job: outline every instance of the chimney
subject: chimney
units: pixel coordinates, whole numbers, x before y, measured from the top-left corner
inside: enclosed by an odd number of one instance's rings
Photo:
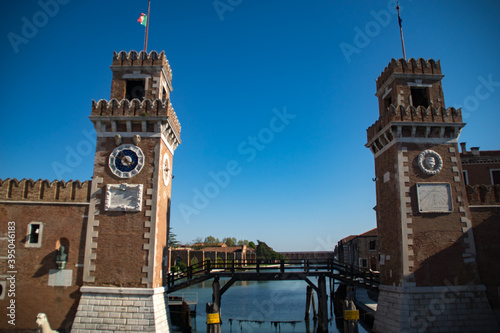
[[[467,151],[466,148],[466,142],[462,142],[460,143],[461,149],[461,153],[463,154]]]
[[[478,156],[480,155],[479,151],[479,147],[471,147],[471,151],[473,156]]]

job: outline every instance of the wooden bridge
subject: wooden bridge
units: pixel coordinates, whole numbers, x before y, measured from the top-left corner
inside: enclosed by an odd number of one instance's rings
[[[184,272],[167,274],[167,293],[171,293],[210,279],[214,279],[213,286],[213,304],[209,306],[216,312],[220,312],[220,306],[221,296],[237,281],[254,281],[303,280],[309,285],[308,289],[313,289],[318,294],[318,331],[327,332],[328,320],[326,278],[330,278],[330,289],[333,295],[332,285],[335,280],[369,289],[378,289],[379,281],[379,274],[374,272],[360,269],[333,259],[321,260],[300,260],[287,259],[274,261],[247,260],[243,262],[223,261],[212,262],[208,260],[189,266]],[[231,278],[220,288],[219,278]],[[318,277],[318,282],[316,286],[309,277]],[[308,298],[310,293],[308,290]]]
[[[247,260],[244,262],[224,261],[212,262],[208,260],[187,267],[185,271],[180,273],[171,273],[167,275],[167,293],[171,293],[201,282],[217,277],[228,277],[232,279],[226,284],[232,284],[236,281],[257,281],[280,280],[303,280],[310,284],[308,277],[316,277],[323,276],[332,278],[350,285],[354,285],[369,289],[378,289],[379,281],[379,274],[372,271],[360,269],[333,259],[323,260],[280,260],[274,261],[252,260]]]

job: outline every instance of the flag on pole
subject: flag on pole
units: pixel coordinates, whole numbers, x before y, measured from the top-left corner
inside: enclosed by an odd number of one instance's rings
[[[147,21],[148,19],[146,14],[142,13],[141,13],[140,17],[137,20],[141,25],[146,26],[147,26]]]

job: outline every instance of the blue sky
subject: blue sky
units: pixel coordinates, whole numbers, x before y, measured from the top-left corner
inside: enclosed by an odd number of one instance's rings
[[[339,239],[352,234],[359,234],[376,226],[373,155],[366,147],[366,129],[378,119],[378,103],[375,95],[375,80],[392,58],[402,58],[402,53],[394,1],[270,0],[186,0],[164,1],[152,0],[148,50],[165,50],[173,71],[173,89],[171,99],[182,126],[181,143],[174,155],[171,224],[181,243],[209,235],[263,241],[278,250],[331,250]],[[95,133],[89,119],[91,100],[109,99],[111,76],[110,66],[113,51],[143,49],[144,29],[136,21],[141,12],[147,11],[147,1],[97,1],[43,0],[8,3],[1,27],[2,103],[0,178],[87,180],[92,176]],[[419,1],[400,0],[407,57],[440,59],[444,75],[443,86],[446,106],[462,106],[466,123],[460,141],[487,150],[500,149],[500,46],[500,1]],[[216,186],[212,176],[228,169],[228,163],[233,172],[228,182]],[[197,191],[210,194],[206,201],[197,198]],[[191,207],[190,213],[182,212],[182,207]]]

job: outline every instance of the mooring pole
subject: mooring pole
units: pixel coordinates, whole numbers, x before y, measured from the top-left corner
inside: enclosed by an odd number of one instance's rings
[[[221,333],[220,316],[220,288],[219,277],[215,277],[212,285],[213,291],[212,304],[208,303],[206,304],[207,322],[207,333]]]
[[[309,320],[310,311],[311,299],[312,291],[312,287],[308,285],[306,288],[306,302],[305,319],[306,321]]]
[[[359,312],[350,297],[348,297],[344,302],[344,333],[358,333],[358,326]]]
[[[328,332],[328,296],[326,290],[326,282],[324,273],[318,277],[318,332],[323,333]]]

